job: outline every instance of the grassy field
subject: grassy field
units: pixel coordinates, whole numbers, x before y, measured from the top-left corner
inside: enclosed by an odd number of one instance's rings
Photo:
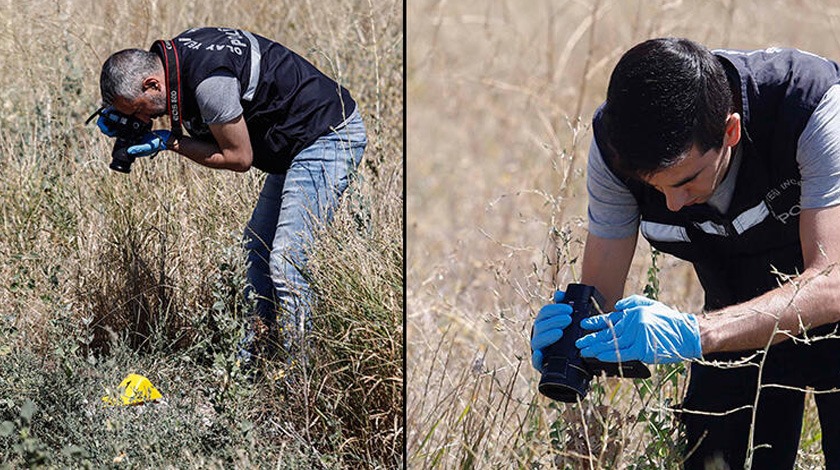
[[[594,109],[603,101],[610,71],[623,51],[649,37],[683,36],[717,47],[742,49],[791,46],[840,59],[840,12],[827,1],[552,1],[516,2],[509,0],[447,2],[420,0],[408,3],[407,226],[407,429],[408,463],[414,468],[679,468],[679,429],[671,407],[681,401],[686,381],[684,367],[659,367],[649,382],[598,380],[582,407],[558,405],[536,394],[538,375],[530,366],[529,335],[533,318],[555,289],[579,278],[579,260],[586,227],[585,158],[592,137],[589,125]],[[658,285],[661,300],[687,312],[702,307],[702,291],[688,266],[668,256],[653,258],[647,245],[641,241],[628,278],[627,293]],[[819,424],[809,395],[797,468],[818,468],[822,465]]]
[[[0,0],[0,70],[5,82],[0,92],[0,306],[0,468],[349,468],[401,468],[405,436],[403,416],[403,11],[401,2],[387,0],[142,2],[69,0],[18,2]],[[111,142],[83,120],[99,105],[98,77],[101,64],[111,52],[128,47],[148,47],[154,39],[169,38],[190,27],[206,25],[245,28],[281,42],[309,59],[353,92],[368,128],[369,143],[359,179],[349,189],[334,224],[320,229],[308,269],[315,295],[312,363],[287,370],[282,361],[269,361],[255,383],[240,373],[233,354],[242,330],[244,259],[239,240],[264,178],[258,170],[242,174],[204,169],[171,152],[136,162],[129,176],[108,170]],[[148,376],[163,395],[161,402],[139,407],[104,407],[101,401],[130,371]]]

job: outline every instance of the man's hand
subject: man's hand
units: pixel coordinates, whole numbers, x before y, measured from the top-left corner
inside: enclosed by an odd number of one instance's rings
[[[556,291],[554,297],[554,304],[549,304],[542,307],[535,320],[532,331],[531,343],[532,357],[532,364],[534,368],[541,372],[543,356],[542,350],[559,340],[562,336],[564,328],[568,326],[571,322],[572,307],[566,304],[560,304],[564,297],[564,291]]]
[[[144,136],[140,144],[138,144],[131,146],[126,149],[126,153],[135,157],[153,156],[162,150],[167,150],[166,142],[171,138],[171,132],[167,130],[157,130],[148,133]]]
[[[97,125],[102,133],[108,137],[116,137],[117,133],[117,129],[116,126],[120,119],[125,119],[122,115],[117,112],[111,107],[108,107],[101,111],[99,118],[97,120]]]
[[[616,302],[614,313],[585,318],[581,322],[581,327],[588,330],[598,330],[577,340],[576,344],[584,357],[592,357],[608,362],[639,360],[648,364],[671,363],[701,358],[702,354],[698,321],[693,315],[678,312],[661,303],[640,295],[634,295]]]

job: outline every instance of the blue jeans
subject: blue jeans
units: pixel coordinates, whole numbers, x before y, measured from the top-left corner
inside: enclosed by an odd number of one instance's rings
[[[255,296],[254,313],[271,329],[277,323],[285,349],[291,353],[297,342],[303,338],[310,322],[311,293],[304,272],[307,261],[306,250],[313,237],[313,229],[332,220],[340,196],[346,189],[361,160],[367,142],[365,128],[359,112],[355,110],[342,126],[321,137],[294,157],[290,167],[285,174],[268,174],[255,208],[244,232],[244,241],[248,256],[248,297]]]

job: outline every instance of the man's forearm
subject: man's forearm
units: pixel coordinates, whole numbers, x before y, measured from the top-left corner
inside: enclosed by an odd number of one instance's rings
[[[610,239],[598,237],[590,233],[587,237],[583,258],[581,282],[597,287],[606,300],[606,304],[601,306],[605,311],[611,310],[613,306],[622,296],[627,275],[635,249],[637,235],[619,239]]]
[[[215,143],[208,142],[184,136],[177,140],[169,149],[184,156],[203,166],[216,169],[225,169],[235,171],[246,171],[250,166],[245,167],[241,163],[239,159],[232,159],[225,155]]]
[[[823,325],[840,321],[840,306],[838,292],[840,288],[840,271],[836,267],[819,270],[807,270],[800,276],[787,283],[752,300],[703,315],[698,315],[701,337],[702,350],[704,354],[720,352],[762,349],[772,342],[774,344],[798,335],[804,331]]]

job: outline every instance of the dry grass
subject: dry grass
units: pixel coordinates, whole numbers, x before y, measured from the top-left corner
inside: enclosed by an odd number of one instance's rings
[[[405,433],[402,418],[403,43],[401,3],[387,0],[342,0],[327,3],[282,1],[91,2],[38,0],[31,2],[0,1],[0,72],[6,81],[0,92],[0,199],[0,254],[0,304],[0,364],[6,372],[28,367],[28,373],[7,373],[0,388],[0,422],[17,423],[12,437],[0,432],[0,458],[21,465],[41,462],[59,466],[101,466],[124,453],[134,467],[182,461],[188,466],[400,467]],[[331,227],[323,230],[312,256],[312,285],[322,300],[313,312],[316,343],[311,369],[299,371],[303,379],[289,384],[275,376],[252,385],[238,374],[233,353],[241,329],[243,262],[239,241],[263,180],[259,171],[242,174],[204,169],[172,153],[136,162],[129,176],[107,170],[111,143],[83,121],[99,104],[98,80],[100,64],[111,52],[128,47],[148,47],[154,39],[174,36],[186,28],[201,25],[241,27],[278,40],[309,59],[352,91],[367,125],[369,142],[361,172]],[[172,401],[164,419],[143,421],[158,438],[138,446],[126,418],[79,403],[96,403],[104,385],[113,387],[129,369],[145,370]],[[122,423],[121,442],[99,425],[107,420]],[[19,413],[28,398],[39,411],[29,420]],[[188,442],[182,451],[167,446],[179,437]],[[27,441],[37,452],[14,447]],[[335,311],[335,299],[344,299],[343,310]],[[55,401],[66,401],[65,407],[50,408]],[[85,434],[101,441],[81,442]],[[353,339],[350,347],[335,338]],[[349,366],[363,375],[342,372]],[[344,322],[331,318],[340,311]]]
[[[629,382],[604,381],[582,409],[557,406],[536,395],[537,375],[529,364],[528,338],[533,317],[555,288],[577,279],[586,219],[584,170],[592,113],[604,97],[609,73],[621,52],[644,39],[659,36],[686,36],[713,47],[750,48],[793,46],[836,59],[840,56],[837,10],[827,2],[641,1],[622,2],[609,0],[513,2],[508,0],[452,2],[426,0],[408,3],[408,186],[407,267],[408,441],[409,463],[420,468],[480,467],[591,468],[636,465],[677,466],[677,428],[668,407],[679,402],[686,379],[680,369],[661,369],[651,391]],[[671,257],[660,259],[661,300],[689,312],[702,306],[702,294],[691,269]],[[810,397],[798,464],[801,469],[820,464],[819,429]],[[625,291],[640,292],[648,280],[649,248],[641,241]],[[645,408],[647,421],[640,421],[640,410]]]

